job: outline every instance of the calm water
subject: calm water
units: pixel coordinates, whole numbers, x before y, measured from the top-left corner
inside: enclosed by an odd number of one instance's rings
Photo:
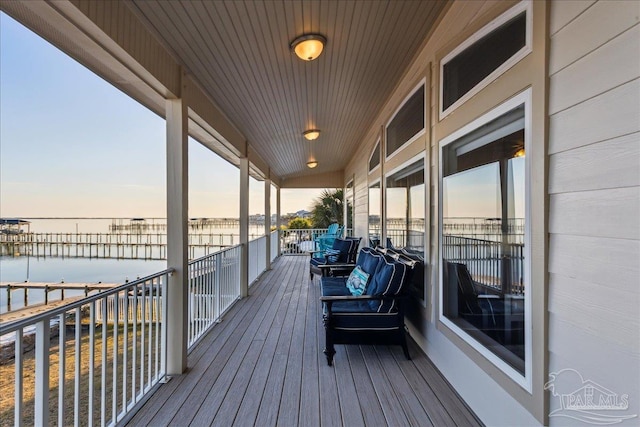
[[[50,257],[37,259],[33,257],[19,256],[21,257],[0,257],[0,282],[22,282],[28,280],[32,282],[50,282],[85,283],[89,282],[122,283],[166,269],[166,261],[148,260],[128,260],[76,258],[56,258]],[[12,293],[12,309],[22,308],[24,291],[15,289]],[[44,302],[43,291],[29,290],[29,305]],[[3,289],[0,293],[0,313],[7,311],[7,293]],[[59,291],[50,292],[50,299],[59,299]],[[74,291],[65,290],[65,296],[74,296]],[[76,295],[83,295],[80,290]]]
[[[81,258],[73,257],[40,257],[23,255],[19,256],[0,256],[0,282],[43,282],[90,283],[94,282],[113,283],[123,283],[127,280],[131,281],[168,268],[165,260]],[[109,226],[115,222],[110,219],[30,219],[29,231],[37,233],[76,233],[109,233]],[[238,234],[238,230],[231,228],[210,228],[203,230],[190,230],[190,233]],[[12,310],[22,308],[24,291],[16,290],[12,292]],[[41,303],[45,300],[43,291],[29,290],[29,305]],[[4,289],[0,291],[0,313],[7,312],[7,293]],[[253,226],[249,234],[262,234],[264,227]],[[50,300],[59,299],[60,291],[54,291],[49,294]],[[147,219],[147,223],[164,223],[165,219]],[[74,296],[73,291],[66,290],[64,296]],[[127,224],[129,220],[115,220],[119,223]],[[82,295],[82,290],[75,294]]]

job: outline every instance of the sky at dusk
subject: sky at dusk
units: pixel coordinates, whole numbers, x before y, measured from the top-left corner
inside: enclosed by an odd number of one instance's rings
[[[162,217],[166,216],[165,193],[166,184],[165,121],[97,76],[5,14],[0,12],[0,217]],[[189,145],[189,217],[237,217],[239,209],[239,170],[190,138]],[[322,190],[282,190],[282,214],[308,208]],[[264,213],[264,183],[250,179],[250,213]]]

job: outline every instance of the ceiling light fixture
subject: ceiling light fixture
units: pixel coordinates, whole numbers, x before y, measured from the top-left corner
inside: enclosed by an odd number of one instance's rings
[[[318,138],[320,134],[320,130],[316,129],[313,129],[303,132],[303,136],[308,140],[310,141],[314,140]]]
[[[515,152],[513,156],[515,158],[524,157],[525,155],[525,149],[523,148],[521,148]]]
[[[308,163],[307,161],[307,166],[312,169],[318,166],[318,162],[316,161],[309,161]]]
[[[296,38],[291,42],[290,47],[296,54],[301,59],[305,61],[311,61],[317,58],[321,53],[327,41],[324,36],[317,34],[306,34]]]

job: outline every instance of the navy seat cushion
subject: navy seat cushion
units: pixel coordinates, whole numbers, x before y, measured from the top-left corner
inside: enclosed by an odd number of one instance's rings
[[[336,329],[351,330],[392,330],[402,328],[403,320],[398,318],[397,313],[379,313],[371,311],[367,311],[368,305],[366,302],[359,301],[354,303],[349,303],[345,302],[335,303],[332,309],[332,328]]]
[[[348,296],[352,294],[346,286],[346,278],[342,277],[323,277],[321,280],[321,292],[322,296]]]
[[[339,316],[342,314],[351,314],[350,318],[351,317],[357,317],[358,314],[365,313],[369,313],[376,314],[371,309],[367,301],[360,301],[354,300],[352,301],[337,301],[332,303],[332,314],[335,316]],[[328,313],[327,312],[327,306],[325,303],[323,309],[324,314]]]

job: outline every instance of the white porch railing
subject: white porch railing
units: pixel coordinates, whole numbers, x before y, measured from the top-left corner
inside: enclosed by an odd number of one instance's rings
[[[303,253],[315,250],[315,244],[314,239],[319,236],[326,233],[327,229],[286,229],[281,231],[281,248],[282,254],[303,254]]]
[[[123,420],[131,410],[165,378],[166,354],[166,329],[163,322],[166,307],[160,296],[165,293],[169,275],[173,270],[166,270],[28,318],[3,325],[1,329],[2,357],[0,366],[3,370],[1,381],[2,396],[1,425],[114,425]]]
[[[220,318],[240,296],[240,264],[241,246],[234,247],[223,250],[189,262],[189,274],[190,280],[189,287],[188,314],[189,318],[188,329],[188,349],[192,348],[195,344]]]
[[[267,236],[263,236],[249,242],[248,246],[249,254],[249,273],[248,280],[250,286],[258,278],[260,274],[266,270],[266,254]]]
[[[167,309],[166,292],[170,269],[117,287],[29,318],[0,325],[0,391],[0,425],[114,425],[126,421],[127,417],[165,377],[167,334],[163,321]],[[242,246],[235,246],[189,262],[188,331],[188,350],[192,347],[240,297],[240,262]],[[249,242],[250,280],[255,280],[266,268],[266,246],[269,239],[265,236]],[[277,232],[270,235],[271,245],[277,240]]]
[[[270,259],[272,263],[278,255],[279,238],[279,234],[277,230],[275,230],[270,233]]]
[[[315,239],[327,232],[327,228],[321,228],[317,229],[287,229],[281,230],[280,236],[281,254],[304,254],[308,252],[316,250]],[[352,236],[352,229],[348,229],[344,232],[346,236]]]

